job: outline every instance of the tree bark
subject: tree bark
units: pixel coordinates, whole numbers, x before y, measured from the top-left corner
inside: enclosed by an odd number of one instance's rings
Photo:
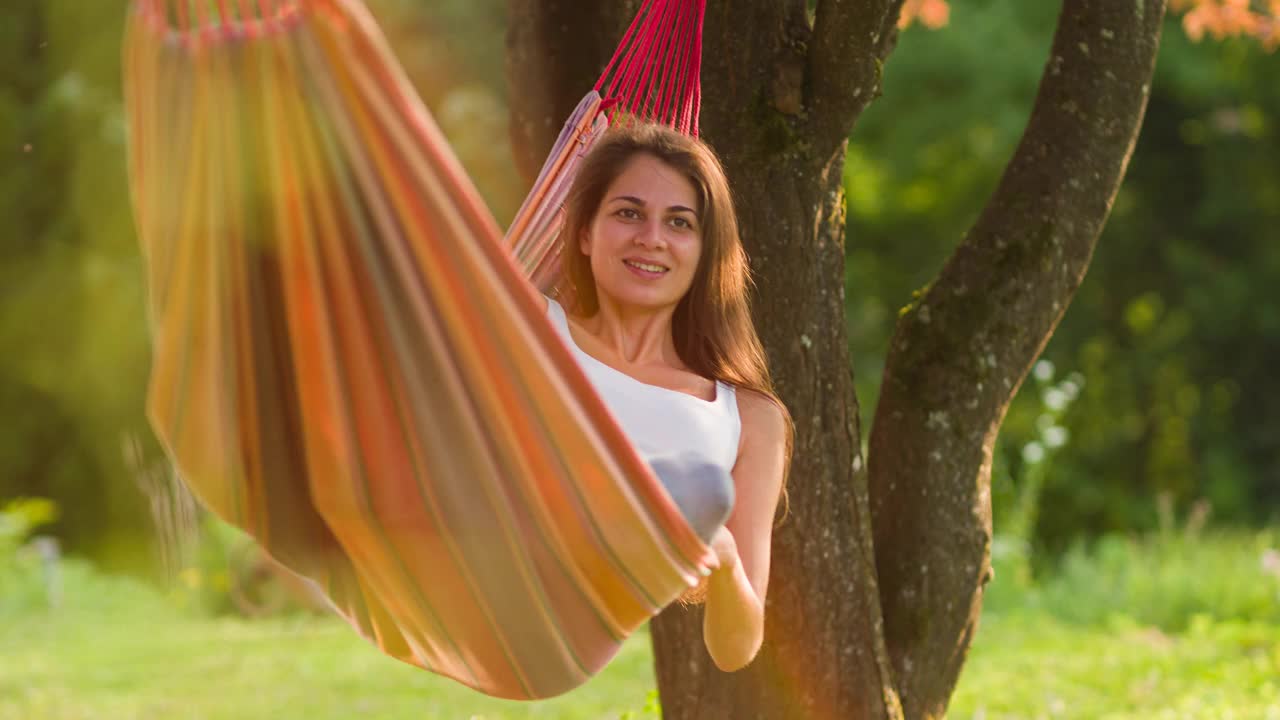
[[[989,486],[993,444],[1009,403],[1082,281],[1139,132],[1149,93],[1165,0],[1118,3],[1108,0],[1066,0],[1027,129],[999,184],[977,222],[936,279],[899,320],[891,344],[868,450],[876,556],[885,611],[885,632],[907,718],[942,718],[976,628],[984,584],[990,577],[991,508]]]
[[[1108,8],[1096,1],[1068,0],[1027,138],[982,218],[925,299],[904,317],[893,344],[867,466],[863,461],[845,328],[843,163],[848,136],[858,115],[879,94],[882,64],[893,48],[901,0],[819,0],[811,18],[806,0],[766,0],[732,3],[710,0],[704,33],[702,129],[725,163],[736,197],[742,232],[757,282],[755,314],[780,394],[796,422],[795,453],[789,485],[790,514],[775,530],[764,648],[750,667],[729,675],[716,670],[701,641],[701,610],[672,607],[653,622],[657,677],[665,717],[675,719],[902,718],[898,687],[906,689],[906,717],[937,716],[945,707],[973,631],[988,562],[990,515],[987,482],[991,445],[1006,405],[1078,284],[1124,168],[1144,107],[1164,0]],[[509,0],[508,74],[512,88],[513,136],[524,177],[531,178],[570,110],[603,68],[638,3],[570,3],[554,0]]]
[[[619,0],[611,2],[581,2],[577,0],[509,0],[506,63],[510,97],[511,119],[510,132],[518,170],[527,183],[531,184],[573,108],[592,87],[607,63],[639,5],[638,0]]]

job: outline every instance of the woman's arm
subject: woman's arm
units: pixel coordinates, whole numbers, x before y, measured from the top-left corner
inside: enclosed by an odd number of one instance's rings
[[[768,581],[773,523],[785,471],[787,426],[784,411],[767,398],[756,393],[743,391],[738,393],[742,432],[739,454],[733,472],[736,500],[729,520],[711,541],[720,565],[709,577],[704,622],[704,641],[713,660],[722,671],[732,672],[748,664],[755,656],[763,641],[764,607]]]

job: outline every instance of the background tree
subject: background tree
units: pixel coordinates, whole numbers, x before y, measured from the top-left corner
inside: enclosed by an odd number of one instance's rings
[[[1280,277],[1280,250],[1265,238],[1280,219],[1280,179],[1273,170],[1280,143],[1273,117],[1280,116],[1280,90],[1268,78],[1280,71],[1280,57],[1252,36],[1197,43],[1184,31],[1189,15],[1169,17],[1142,134],[1086,280],[1043,355],[1065,374],[1081,373],[1085,381],[1079,397],[1059,420],[1070,447],[1054,456],[1030,505],[1048,507],[1031,528],[1036,570],[1050,572],[1064,549],[1109,534],[1151,530],[1157,526],[1156,497],[1168,497],[1179,515],[1204,499],[1217,522],[1257,525],[1275,519],[1280,490],[1280,379],[1263,370],[1280,347],[1280,299],[1268,291]],[[897,306],[930,281],[955,247],[955,229],[972,223],[1022,133],[1056,7],[985,0],[959,5],[945,32],[906,32],[886,71],[886,95],[858,120],[846,172],[849,213],[858,226],[848,254],[849,326],[861,400],[874,405]],[[1046,403],[1057,405],[1063,398],[1033,386],[1022,392],[1003,423],[993,463],[992,495],[997,534],[1032,490],[1022,450],[1039,436]]]
[[[900,2],[857,3],[821,0],[811,14],[805,2],[710,3],[705,37],[703,129],[721,154],[738,193],[744,235],[758,280],[757,316],[781,392],[798,424],[789,520],[776,533],[766,647],[750,669],[728,676],[715,671],[701,645],[699,611],[670,609],[653,624],[659,685],[668,718],[941,717],[975,628],[983,584],[989,576],[991,454],[995,435],[1010,400],[1079,286],[1132,149],[1148,95],[1164,3],[1150,0],[1131,7],[1085,0],[1066,0],[1027,131],[986,208],[936,280],[899,320],[872,429],[868,464],[864,463],[845,335],[843,166],[848,132],[880,89],[882,64],[895,45]],[[614,38],[635,7],[601,7],[583,14],[551,1],[511,0],[509,69],[518,154],[537,159],[547,150],[561,121],[606,56],[592,56],[591,38]]]

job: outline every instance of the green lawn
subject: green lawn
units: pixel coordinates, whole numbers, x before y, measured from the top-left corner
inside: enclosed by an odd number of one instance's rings
[[[948,716],[961,719],[1068,718],[1099,720],[1280,720],[1280,626],[1257,623],[1213,623],[1205,619],[1194,622],[1186,632],[1171,636],[1118,617],[1106,627],[1079,627],[1063,624],[1044,614],[1018,614],[1007,617],[985,615]]]
[[[498,702],[381,656],[338,622],[303,616],[254,622],[195,618],[137,583],[101,577],[74,563],[68,567],[65,605],[57,612],[0,612],[0,720],[36,720],[178,718],[220,719],[435,718],[617,718],[627,712],[643,718],[653,682],[646,634],[632,639],[608,670],[579,690],[552,701],[529,703]],[[1187,631],[1171,636],[1118,618],[1099,628],[1066,625],[1043,613],[1012,613],[985,617],[952,707],[951,718],[1226,719],[1280,720],[1280,626],[1195,621]]]
[[[0,616],[0,720],[140,719],[161,718],[309,720],[368,718],[485,718],[616,718],[628,709],[640,716],[654,685],[646,636],[634,637],[606,671],[575,692],[549,702],[525,703],[495,700],[381,655],[339,621],[302,615],[271,620],[202,619],[183,612],[158,595],[132,582],[96,576],[78,565],[69,565],[65,605],[58,612]]]

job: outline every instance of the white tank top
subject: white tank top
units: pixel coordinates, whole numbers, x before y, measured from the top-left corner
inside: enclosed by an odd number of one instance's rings
[[[716,380],[716,398],[709,401],[678,391],[642,382],[598,360],[580,349],[571,334],[566,313],[555,300],[547,298],[549,317],[580,366],[635,447],[648,462],[663,457],[694,455],[711,462],[728,472],[732,471],[738,453],[741,425],[735,389],[732,385]]]

